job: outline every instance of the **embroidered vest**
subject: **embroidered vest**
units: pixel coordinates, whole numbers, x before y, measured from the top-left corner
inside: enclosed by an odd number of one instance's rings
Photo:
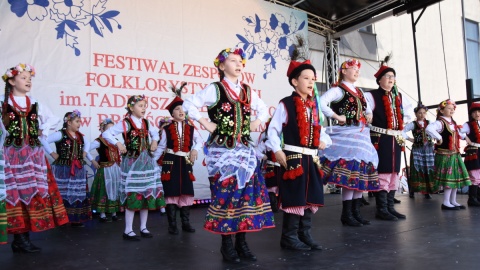
[[[116,163],[119,165],[120,163],[120,157],[118,149],[115,145],[110,143],[102,137],[100,137],[96,139],[100,144],[99,148],[97,148],[97,151],[99,155],[99,165],[102,167],[109,167]]]
[[[428,143],[432,143],[432,138],[426,134],[425,129],[426,125],[427,127],[430,121],[426,120],[425,125],[423,128],[419,125],[417,121],[414,121],[414,129],[412,130],[413,140],[414,138],[413,146],[416,147],[421,147],[426,144]]]
[[[475,131],[478,127],[479,128],[478,122],[475,120],[467,122],[470,129],[470,133],[468,134],[467,135],[470,140],[475,143],[480,143],[480,139],[477,135]]]
[[[4,145],[7,146],[21,147],[26,144],[30,145],[32,147],[37,147],[42,145],[38,138],[39,123],[38,120],[38,103],[34,103],[36,104],[31,105],[31,109],[27,116],[21,112],[17,112],[14,107],[9,104],[7,107],[7,111],[6,113],[10,120],[9,124],[5,127],[8,132],[8,136],[6,137]]]
[[[165,127],[165,131],[167,142],[167,148],[171,149],[175,152],[181,151],[184,152],[188,152],[191,150],[192,146],[194,131],[194,127],[185,121],[179,123],[179,122],[174,121]],[[184,134],[179,134],[177,126],[180,124],[182,125],[182,133]]]
[[[338,115],[345,115],[346,119],[346,126],[355,125],[359,125],[360,121],[359,120],[363,117],[367,107],[367,103],[362,91],[356,87],[357,93],[359,93],[359,97],[356,97],[346,90],[347,86],[342,84],[338,86],[343,90],[343,96],[341,100],[331,103],[331,107],[334,112]]]
[[[375,103],[375,107],[373,111],[373,118],[372,125],[377,127],[384,128],[388,128],[387,118],[387,114],[385,106],[383,100],[383,96],[385,95],[385,91],[381,88],[377,89],[370,92],[372,95]],[[394,112],[392,108],[388,108],[389,111],[390,109],[393,116],[394,117],[396,117]],[[392,102],[392,106],[395,107],[394,99]],[[398,124],[397,122],[397,126],[394,130],[398,130]],[[399,93],[401,100],[401,93]],[[402,116],[403,118],[403,113]]]
[[[442,144],[440,145],[435,144],[435,149],[455,151],[458,152],[460,148],[459,143],[459,136],[457,131],[455,130],[451,130],[448,123],[442,118],[438,119],[442,122],[443,128],[440,134],[442,137]],[[452,120],[455,127],[457,126],[455,121]]]
[[[233,99],[227,92],[221,82],[215,82],[214,84],[216,88],[217,96],[217,100],[215,103],[208,107],[208,114],[211,121],[218,125],[217,126],[216,130],[212,133],[208,142],[208,145],[215,143],[220,146],[224,146],[230,149],[235,148],[237,140],[247,146],[251,140],[250,135],[250,108]],[[243,87],[246,89],[247,99],[247,103],[251,104],[251,90],[249,86],[243,83]]]
[[[68,133],[68,132],[64,130],[60,130],[62,136],[59,141],[55,142],[56,148],[59,158],[55,162],[56,165],[62,165],[71,166],[73,160],[79,160],[83,162],[83,152],[84,143],[83,136],[80,132],[76,132],[76,139],[72,138]]]
[[[141,119],[144,124],[145,128],[140,127],[136,127],[133,121],[130,117],[125,117],[124,122],[126,125],[125,131],[122,135],[124,140],[127,151],[126,156],[130,158],[135,158],[139,156],[142,151],[147,150],[150,145],[149,142],[149,133],[148,135],[149,127],[149,122],[145,119]]]

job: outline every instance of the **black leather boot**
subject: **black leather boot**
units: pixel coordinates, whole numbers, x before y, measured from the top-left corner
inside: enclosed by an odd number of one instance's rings
[[[14,234],[14,241],[13,241],[11,246],[14,253],[32,253],[39,252],[41,249],[35,246],[30,242],[28,233],[23,233],[19,234]]]
[[[474,185],[470,185],[469,188],[469,192],[468,190],[469,195],[468,202],[467,201],[468,206],[479,207],[480,205],[480,203],[477,198],[478,186]]]
[[[195,232],[195,229],[191,226],[189,220],[190,212],[190,208],[189,206],[185,206],[181,208],[180,209],[180,215],[182,223],[182,229],[183,231],[192,233]]]
[[[387,191],[383,190],[377,192],[375,192],[376,200],[376,210],[375,217],[378,219],[392,221],[396,221],[399,219],[398,218],[390,213],[387,209]]]
[[[341,218],[341,221],[343,225],[358,227],[360,227],[364,225],[358,221],[353,217],[352,212],[352,200],[346,200],[342,202],[343,206]]]
[[[387,197],[387,208],[388,212],[399,219],[406,219],[406,216],[397,212],[394,207],[395,202],[394,201],[396,191],[392,190],[393,191],[388,192]]]
[[[237,252],[238,256],[242,259],[248,260],[251,261],[256,261],[257,259],[255,255],[251,252],[246,241],[246,234],[247,233],[243,232],[241,233],[237,233],[235,237],[236,238],[235,245],[235,249]]]
[[[301,217],[297,215],[285,213],[284,211],[283,216],[282,233],[281,240],[280,244],[282,248],[286,249],[295,250],[311,250],[310,246],[307,245],[298,239],[298,231]]]
[[[167,204],[166,209],[167,216],[168,220],[168,232],[171,234],[176,235],[179,233],[176,222],[176,218],[177,206],[174,204]]]
[[[235,263],[239,263],[240,259],[238,255],[236,250],[235,250],[231,235],[222,235],[222,243],[220,251],[225,261]]]
[[[322,249],[321,245],[314,240],[311,235],[312,218],[313,212],[309,209],[308,209],[304,211],[304,216],[300,217],[300,220],[298,232],[298,236],[299,240],[309,246],[313,250],[322,250]]]
[[[273,192],[268,192],[272,211],[272,212],[277,213],[279,209],[278,207],[278,203],[276,194]]]
[[[363,194],[361,198],[360,198],[362,205],[363,205],[367,206],[371,204],[363,197]]]
[[[364,225],[369,225],[372,223],[368,220],[364,219],[363,218],[360,213],[360,207],[362,204],[362,198],[357,198],[359,199],[353,199],[352,202],[352,215],[354,219],[355,219],[359,222]]]

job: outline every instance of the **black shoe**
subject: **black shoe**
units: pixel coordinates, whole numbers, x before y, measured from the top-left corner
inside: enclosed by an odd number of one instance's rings
[[[360,227],[364,225],[358,221],[353,217],[352,210],[352,206],[353,200],[346,200],[342,202],[343,205],[341,219],[342,224],[347,226]]]
[[[361,207],[363,205],[367,206],[371,204],[362,196],[360,199],[361,199]]]
[[[239,263],[240,259],[237,252],[234,247],[231,235],[222,235],[222,245],[220,251],[225,261],[233,263]]]
[[[71,223],[71,227],[76,228],[82,228],[86,226],[84,224],[79,222],[74,222],[76,223]]]
[[[146,228],[145,227],[142,231],[141,229],[140,235],[141,233],[141,237],[146,238],[153,238],[153,234],[149,232],[148,233]],[[147,232],[144,232],[145,231]]]
[[[415,196],[414,197],[414,192],[409,192],[409,198],[414,198]]]
[[[244,233],[237,233],[235,237],[236,238],[235,245],[235,249],[237,252],[238,256],[242,259],[244,259],[250,261],[256,261],[257,259],[255,255],[251,252],[246,242],[246,233],[242,232]]]
[[[11,247],[13,252],[16,253],[35,253],[41,251],[41,248],[39,248],[32,244],[29,239],[29,234],[27,233],[22,233],[20,234],[14,234],[14,240],[12,243]]]
[[[442,211],[443,210],[459,210],[460,208],[456,206],[451,207],[445,206],[443,203],[441,206]]]
[[[368,197],[371,198],[375,197],[373,192],[368,192]]]
[[[140,241],[140,240],[137,235],[130,236],[129,234],[133,232],[132,230],[131,232],[130,232],[127,234],[123,233],[123,239],[129,241]]]
[[[431,195],[427,193],[427,194],[424,195],[424,198],[427,199],[432,199],[432,196]]]
[[[111,220],[115,222],[118,221],[122,220],[122,219],[115,215],[116,216],[112,216],[111,219]]]
[[[395,204],[400,204],[401,202],[401,201],[395,198],[393,199]]]
[[[108,223],[113,221],[111,220],[106,217],[100,217],[99,220],[100,223]]]
[[[461,210],[465,210],[467,208],[463,205],[457,205],[459,206],[455,206],[457,207]]]

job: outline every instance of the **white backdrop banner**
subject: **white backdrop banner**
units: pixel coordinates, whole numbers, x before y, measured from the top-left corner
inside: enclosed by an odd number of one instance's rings
[[[267,104],[272,115],[278,101],[292,91],[286,76],[291,46],[297,35],[307,36],[307,17],[305,13],[278,6],[262,0],[211,0],[207,1],[189,0],[114,0],[9,0],[0,2],[0,72],[21,62],[33,64],[37,73],[33,81],[32,96],[60,117],[76,108],[82,113],[82,131],[90,141],[99,136],[98,123],[108,116],[116,122],[124,117],[127,98],[132,95],[143,94],[148,98],[147,120],[157,125],[160,117],[170,115],[165,108],[173,97],[170,86],[179,87],[182,81],[188,82],[181,97],[186,98],[219,78],[213,62],[218,53],[226,47],[242,47],[247,53],[248,60],[241,79],[252,87]],[[196,199],[210,199],[209,185],[205,167],[198,161],[193,169],[197,179],[195,183]],[[205,141],[208,136],[207,131],[200,131]]]

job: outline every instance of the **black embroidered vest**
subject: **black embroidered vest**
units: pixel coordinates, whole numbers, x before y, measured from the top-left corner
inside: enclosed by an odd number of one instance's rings
[[[469,121],[468,124],[470,131],[469,135],[468,133],[467,135],[470,140],[475,143],[480,143],[480,138],[477,137],[475,130],[478,128],[479,128],[478,122],[475,120],[473,121]]]
[[[99,148],[97,148],[97,151],[99,155],[99,159],[98,161],[100,166],[103,167],[109,167],[116,163],[119,165],[120,163],[120,157],[118,149],[115,145],[110,143],[102,137],[100,137],[96,139],[100,144]]]
[[[194,126],[190,125],[185,121],[181,122],[173,121],[172,123],[164,127],[167,141],[167,149],[171,149],[175,152],[181,151],[185,152],[189,152],[193,145]],[[182,124],[182,134],[178,134],[178,130],[177,125]],[[188,139],[187,136],[185,136],[188,135]]]
[[[427,143],[432,143],[432,138],[426,134],[425,129],[426,126],[428,126],[429,122],[428,120],[425,120],[425,127],[423,128],[419,125],[417,121],[414,121],[414,129],[412,130],[413,140],[414,138],[413,146],[416,147],[421,147]]]
[[[458,152],[459,150],[459,143],[458,136],[459,136],[456,130],[451,130],[448,123],[442,117],[438,120],[441,121],[443,126],[443,128],[440,134],[442,137],[442,144],[440,145],[435,144],[435,149],[455,151]],[[454,121],[453,123],[456,128],[456,124]]]
[[[55,162],[56,165],[62,165],[71,166],[72,160],[79,160],[83,162],[84,143],[83,136],[80,132],[76,132],[76,139],[72,138],[68,133],[68,132],[64,130],[60,130],[62,136],[59,141],[55,142],[56,148],[57,154],[58,152],[59,158]]]
[[[127,126],[125,131],[122,135],[124,140],[127,151],[126,156],[130,158],[135,158],[139,156],[141,152],[148,149],[150,145],[149,140],[149,133],[148,135],[149,127],[149,122],[145,119],[141,119],[142,123],[144,123],[145,129],[141,127],[136,127],[133,121],[130,117],[126,117],[124,120]]]
[[[217,100],[215,103],[208,107],[208,114],[211,121],[218,125],[217,126],[216,130],[212,133],[208,142],[208,145],[215,143],[220,146],[224,146],[230,149],[235,148],[238,138],[244,145],[248,146],[251,140],[250,135],[250,107],[232,99],[220,81],[214,83],[217,93]],[[247,96],[247,103],[251,104],[251,90],[249,86],[243,83]],[[242,99],[246,97],[239,97]]]
[[[30,145],[32,147],[37,147],[42,145],[38,138],[39,123],[38,120],[38,103],[34,103],[36,104],[31,105],[31,109],[27,115],[21,112],[20,113],[15,110],[14,107],[9,104],[7,107],[7,111],[6,113],[10,120],[9,125],[5,127],[8,132],[8,136],[6,137],[4,145],[7,146],[21,147],[26,144]]]
[[[360,89],[356,89],[361,96],[361,98],[356,97],[351,94],[343,87],[347,86],[338,85],[343,91],[343,96],[341,100],[331,103],[331,109],[338,115],[345,115],[346,119],[346,126],[355,125],[359,125],[359,120],[363,117],[367,107],[366,99]]]
[[[388,128],[387,117],[386,109],[384,105],[383,98],[385,94],[385,90],[381,88],[377,89],[370,92],[372,95],[375,103],[375,107],[373,111],[373,117],[372,124],[373,126],[382,128],[386,129]],[[392,101],[392,106],[395,106],[395,100]],[[392,109],[392,114],[395,118],[395,114]],[[401,93],[399,93],[400,97],[400,99],[402,98]],[[394,130],[398,130],[398,124],[397,122],[397,128]],[[391,110],[391,107],[387,109]],[[403,113],[402,116],[403,118]]]

